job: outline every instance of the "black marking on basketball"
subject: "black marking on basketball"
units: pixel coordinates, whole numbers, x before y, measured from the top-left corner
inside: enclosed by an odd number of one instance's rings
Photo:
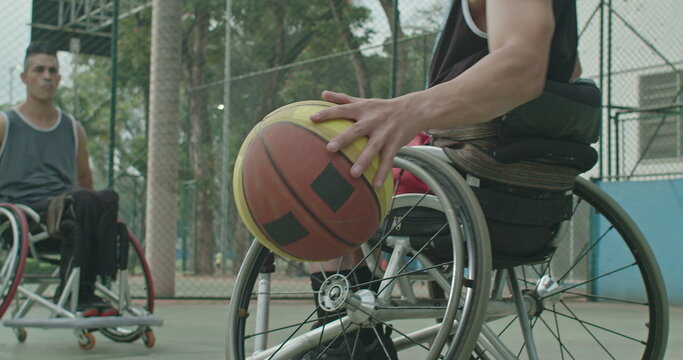
[[[323,109],[333,107],[323,103],[311,103],[303,101],[301,102],[280,107],[266,116],[263,120],[265,120],[283,111],[299,107],[309,106],[319,107]],[[323,141],[327,143],[327,140],[321,136],[310,129],[299,124],[295,122],[283,120],[282,123],[287,123],[298,127],[305,130],[319,138]],[[376,207],[378,210],[378,218],[382,218],[382,211],[378,196],[374,197]],[[372,192],[376,192],[373,187],[364,176],[360,176],[363,182]],[[346,159],[349,163],[353,163],[343,152],[339,151],[339,155]],[[263,132],[266,128],[262,128],[259,133],[259,134]],[[277,122],[268,125],[270,126],[279,123]],[[267,147],[264,141],[264,145],[267,152]]]
[[[358,245],[353,243],[346,240],[337,234],[324,224],[316,215],[312,210],[307,207],[302,199],[298,195],[286,180],[275,162],[263,137],[259,137],[259,139],[263,144],[266,154],[274,170],[282,182],[291,194],[295,199],[297,203],[301,205],[311,218],[328,233],[333,237],[339,241],[347,245],[352,247],[356,247]]]
[[[330,162],[312,183],[311,186],[314,191],[333,212],[337,212],[344,204],[354,192],[354,188],[339,172]]]
[[[306,237],[309,233],[290,211],[283,216],[264,225],[264,229],[271,239],[280,246],[286,246]]]
[[[294,122],[287,122],[287,123],[305,130],[320,139],[327,144],[327,140],[323,137],[306,127]],[[379,200],[379,196],[373,197],[377,211],[378,220],[382,218],[381,207]],[[375,193],[375,189],[368,181],[365,177],[366,176],[362,176],[359,178],[367,188],[369,188],[372,193]],[[339,156],[343,157],[350,165],[354,162],[349,158],[341,150],[337,152]],[[388,176],[392,176],[391,172]]]

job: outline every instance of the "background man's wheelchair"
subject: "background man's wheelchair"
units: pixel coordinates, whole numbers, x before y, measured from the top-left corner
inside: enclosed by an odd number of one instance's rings
[[[298,287],[291,282],[293,272],[308,278],[310,273],[305,265],[278,257],[256,241],[252,243],[236,281],[229,310],[227,344],[227,359],[297,359],[314,348],[321,352],[332,343],[342,343],[347,352],[339,358],[352,358],[359,346],[359,328],[371,329],[377,334],[389,332],[400,359],[663,359],[668,333],[668,303],[660,271],[646,240],[636,225],[617,203],[591,182],[577,177],[573,193],[572,217],[557,228],[552,243],[558,248],[548,256],[529,260],[528,264],[507,268],[493,267],[487,224],[477,199],[466,181],[451,165],[441,149],[433,147],[402,148],[395,160],[395,166],[410,172],[431,188],[429,193],[395,195],[390,213],[377,235],[363,246],[364,260],[378,278],[373,284],[355,284],[352,273],[326,276],[316,301],[307,285]],[[315,326],[319,306],[331,313],[324,326]],[[606,289],[609,283],[618,285],[616,292]]]
[[[78,241],[74,242],[73,266],[60,294],[57,289],[60,282],[59,271],[59,242],[51,239],[38,214],[30,208],[22,205],[0,204],[0,319],[5,315],[3,325],[13,328],[19,342],[24,342],[27,338],[26,328],[32,327],[47,328],[69,328],[73,329],[80,347],[85,350],[93,349],[95,342],[94,332],[98,331],[111,340],[118,342],[132,342],[140,338],[148,348],[155,344],[154,334],[150,327],[162,325],[163,321],[152,315],[154,308],[154,293],[151,275],[140,245],[134,236],[120,223],[121,236],[117,236],[116,253],[116,275],[110,278],[103,278],[99,275],[95,285],[95,294],[104,300],[116,310],[116,316],[105,316],[85,317],[77,310],[81,267],[80,252],[82,248]],[[143,289],[133,297],[131,283]],[[63,220],[61,227],[76,226],[73,221]],[[136,276],[130,276],[132,272],[137,272]]]

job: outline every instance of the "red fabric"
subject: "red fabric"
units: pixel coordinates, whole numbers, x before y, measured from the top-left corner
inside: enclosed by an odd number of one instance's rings
[[[429,188],[423,182],[407,171],[395,168],[393,170],[394,183],[398,183],[396,194],[415,193],[425,193],[429,191]],[[412,140],[406,146],[412,146],[427,145],[430,141],[430,136],[421,132]]]

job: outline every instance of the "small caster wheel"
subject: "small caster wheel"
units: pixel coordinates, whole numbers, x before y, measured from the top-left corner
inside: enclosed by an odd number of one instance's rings
[[[82,332],[78,334],[78,343],[79,347],[83,350],[91,350],[95,345],[95,338],[93,334],[89,332]]]
[[[27,331],[23,328],[15,328],[13,329],[18,341],[21,343],[25,342],[25,341],[27,337]]]
[[[143,332],[142,337],[144,344],[147,348],[152,348],[155,344],[155,340],[156,342],[155,336],[152,330],[148,329]]]

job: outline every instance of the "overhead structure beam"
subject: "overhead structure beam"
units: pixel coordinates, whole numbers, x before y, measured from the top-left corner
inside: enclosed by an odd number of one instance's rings
[[[58,17],[57,26],[63,28],[75,28],[91,32],[99,32],[108,27],[112,24],[114,13],[114,0],[50,0],[58,3]],[[120,0],[119,20],[133,15],[151,6],[151,0]]]
[[[82,45],[81,49],[82,53],[105,56],[111,56],[109,44],[111,40],[115,14],[115,0],[33,0],[32,28],[31,41],[40,40],[53,42],[61,50],[70,51],[69,44],[72,38],[78,38]],[[118,0],[118,20],[132,16],[152,6],[152,0]]]

